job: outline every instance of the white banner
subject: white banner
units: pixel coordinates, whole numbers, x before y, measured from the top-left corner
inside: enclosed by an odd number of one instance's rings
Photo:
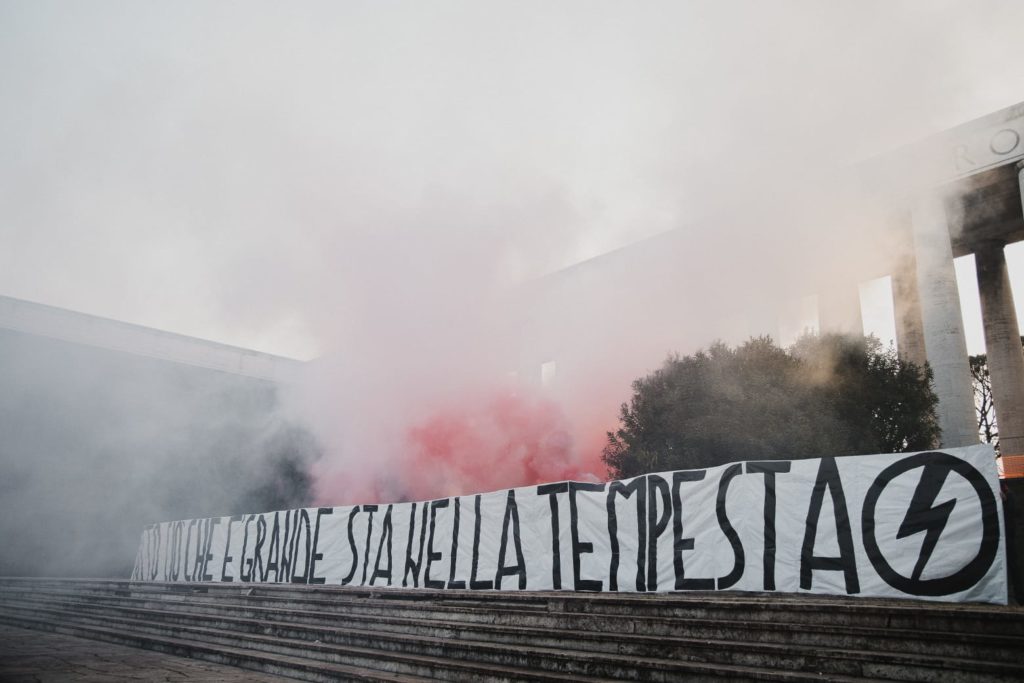
[[[994,454],[989,446],[977,446],[933,452],[736,463],[707,469],[660,473],[605,483],[561,482],[423,502],[313,508],[156,524],[144,529],[132,579],[140,581],[258,582],[486,590],[667,591],[777,591],[1007,603],[1005,536]]]

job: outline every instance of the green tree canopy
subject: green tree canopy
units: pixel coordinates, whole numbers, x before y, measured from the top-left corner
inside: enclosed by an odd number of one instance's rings
[[[875,337],[805,336],[787,350],[779,347],[768,337],[753,338],[735,349],[719,342],[688,356],[671,355],[660,369],[633,383],[633,398],[621,408],[621,428],[609,434],[603,457],[612,477],[625,478],[648,472],[708,467],[733,461],[798,458],[921,450],[937,446],[940,434],[935,410],[938,401],[931,387],[931,370],[900,360],[894,349],[884,348]]]

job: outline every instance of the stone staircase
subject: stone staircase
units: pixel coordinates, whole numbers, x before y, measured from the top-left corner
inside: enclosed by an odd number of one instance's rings
[[[821,680],[984,681],[1024,680],[1024,608],[765,594],[609,594],[442,591],[228,583],[180,584],[98,580],[0,578],[0,623],[130,645],[310,681],[527,680],[531,681],[604,680],[676,681],[693,679],[796,681]]]

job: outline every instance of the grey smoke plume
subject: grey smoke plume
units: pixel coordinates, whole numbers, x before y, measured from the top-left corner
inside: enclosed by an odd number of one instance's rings
[[[309,466],[319,453],[313,436],[281,411],[277,388],[267,381],[0,328],[0,499],[1,575],[121,576],[129,572],[142,525],[173,518],[235,514],[257,509],[277,509],[306,503],[310,496]]]

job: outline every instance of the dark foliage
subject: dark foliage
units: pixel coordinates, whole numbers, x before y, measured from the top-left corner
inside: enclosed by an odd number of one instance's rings
[[[734,461],[803,458],[835,455],[922,450],[937,445],[940,433],[936,416],[937,399],[931,388],[931,371],[900,360],[894,350],[883,348],[877,339],[826,335],[802,337],[791,349],[780,349],[769,337],[754,338],[734,349],[719,342],[690,356],[670,356],[659,370],[634,382],[632,400],[621,407],[621,428],[609,434],[603,457],[612,477],[625,478],[648,472],[707,467]]]

